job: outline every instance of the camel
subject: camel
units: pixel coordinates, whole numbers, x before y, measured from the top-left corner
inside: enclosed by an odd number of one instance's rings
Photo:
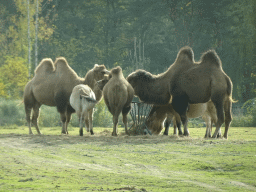
[[[96,96],[96,100],[99,101],[102,97],[102,91],[94,90],[98,88],[95,84],[104,77],[104,74],[108,74],[109,72],[104,65],[95,64],[93,69],[89,70],[84,78],[79,77],[76,73],[68,64],[64,57],[60,57],[53,63],[52,59],[47,58],[42,60],[35,70],[35,74],[33,78],[29,81],[25,87],[24,94],[24,102],[26,115],[26,119],[28,124],[29,130],[29,134],[33,134],[31,128],[31,121],[40,135],[41,133],[37,122],[39,115],[39,110],[41,105],[56,106],[57,110],[60,114],[62,123],[62,134],[68,134],[67,126],[71,118],[71,114],[76,111],[70,106],[69,99],[72,91],[75,86],[79,84],[86,84],[94,91]],[[33,108],[32,121],[31,118],[31,114]]]
[[[233,86],[231,80],[223,70],[221,61],[217,54],[214,50],[210,50],[204,53],[203,54],[199,62],[195,62],[193,50],[189,47],[182,47],[180,50],[175,61],[165,72],[158,75],[153,75],[150,73],[143,70],[138,70],[130,74],[127,78],[128,82],[133,86],[136,95],[143,101],[149,103],[160,105],[166,105],[171,102],[174,110],[180,115],[182,123],[184,127],[184,135],[188,136],[189,132],[187,128],[187,109],[189,104],[205,103],[211,100],[216,108],[217,113],[217,117],[216,129],[212,137],[214,138],[218,135],[220,128],[224,121],[225,121],[225,128],[224,137],[228,138],[228,131],[232,118],[231,114],[232,102],[232,92]],[[224,118],[224,111],[225,113],[225,119]]]
[[[128,114],[131,108],[131,103],[134,95],[134,91],[132,87],[127,81],[124,77],[122,71],[121,67],[117,66],[119,67],[114,68],[110,71],[110,75],[112,76],[103,88],[103,97],[108,109],[113,116],[113,129],[112,136],[117,136],[117,130],[118,118],[121,112],[123,117],[123,122],[125,126],[125,131],[129,136],[128,129],[127,114]]]
[[[204,121],[205,121],[206,125],[206,129],[205,138],[207,138],[211,137],[212,125],[214,122],[216,125],[217,120],[217,116],[215,107],[212,101],[210,101],[206,103],[192,104],[190,104],[187,113],[187,117],[190,118],[196,118],[201,116]],[[181,119],[179,115],[174,110],[174,113],[168,113],[167,116],[165,123],[165,128],[164,135],[168,135],[169,126],[171,122],[173,120],[174,134],[177,134],[177,128],[178,126],[179,134],[180,135],[182,135],[181,126]],[[221,137],[221,131],[220,129],[216,137]]]
[[[70,105],[71,105],[73,109],[75,109],[77,115],[79,119],[80,125],[80,132],[79,130],[80,136],[83,136],[83,123],[85,120],[85,124],[87,131],[93,133],[93,124],[92,126],[93,114],[94,110],[93,109],[96,103],[97,103],[95,94],[94,93],[91,88],[88,85],[80,84],[74,87],[70,97]]]

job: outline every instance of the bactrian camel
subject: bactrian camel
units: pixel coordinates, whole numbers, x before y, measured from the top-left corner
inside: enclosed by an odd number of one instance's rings
[[[95,64],[94,68],[88,71],[85,78],[80,78],[77,74],[68,64],[64,56],[56,59],[55,63],[50,59],[43,59],[37,67],[35,71],[34,77],[29,81],[25,87],[24,96],[24,102],[25,106],[26,118],[28,124],[29,130],[29,134],[32,134],[31,125],[31,113],[33,108],[32,122],[36,128],[38,134],[41,134],[39,129],[37,120],[38,120],[40,105],[56,106],[59,113],[60,113],[62,124],[62,134],[68,134],[67,126],[71,118],[71,114],[75,112],[73,108],[70,106],[69,99],[72,91],[75,86],[79,84],[86,84],[95,92],[96,96],[96,100],[99,101],[102,97],[102,91],[94,90],[96,82],[103,79],[104,75],[109,73],[109,72],[104,65],[99,65]]]

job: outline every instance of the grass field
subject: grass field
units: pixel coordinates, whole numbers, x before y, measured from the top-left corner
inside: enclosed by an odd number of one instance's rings
[[[41,128],[43,135],[28,135],[28,127],[7,126],[0,128],[0,191],[256,191],[256,127],[246,128],[230,128],[228,140],[224,139],[204,139],[205,128],[189,128],[191,137],[163,136],[127,136],[123,134],[123,128],[119,128],[119,137],[111,137],[112,128],[94,128],[95,135],[91,136],[87,134],[82,137],[78,136],[79,128],[69,128],[69,135],[60,135],[61,127]]]

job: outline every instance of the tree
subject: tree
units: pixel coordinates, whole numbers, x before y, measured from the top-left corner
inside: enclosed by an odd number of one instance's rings
[[[9,98],[17,98],[21,97],[25,86],[27,82],[28,72],[26,64],[26,60],[20,57],[7,57],[5,58],[5,62],[0,68],[0,96],[3,96]]]

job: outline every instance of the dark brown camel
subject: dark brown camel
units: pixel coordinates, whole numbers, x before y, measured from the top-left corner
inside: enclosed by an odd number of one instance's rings
[[[73,108],[70,106],[69,99],[72,91],[75,86],[79,84],[86,84],[94,91],[96,96],[96,100],[99,101],[102,97],[102,91],[95,91],[96,87],[95,85],[97,81],[103,79],[104,75],[110,73],[106,69],[104,65],[99,65],[95,64],[94,68],[88,71],[85,78],[80,78],[72,68],[68,64],[65,58],[61,57],[56,59],[55,63],[50,59],[43,59],[35,70],[35,75],[32,80],[28,82],[25,88],[24,95],[24,102],[26,115],[26,119],[28,124],[29,130],[29,134],[32,134],[31,125],[31,113],[33,108],[32,122],[36,128],[38,134],[41,134],[39,129],[37,119],[38,121],[39,111],[41,105],[56,106],[59,113],[60,113],[62,124],[62,134],[68,134],[67,126],[71,118],[71,114],[75,112]],[[93,134],[92,130],[90,134]]]
[[[170,66],[166,72],[158,75],[153,75],[143,70],[136,71],[130,74],[127,78],[128,82],[133,86],[136,95],[143,101],[149,103],[167,105],[169,102],[172,95],[172,105],[175,111],[180,115],[184,128],[184,135],[189,135],[189,132],[187,128],[187,112],[188,104],[205,103],[211,100],[216,108],[218,119],[216,125],[216,129],[212,137],[215,138],[219,132],[220,128],[224,121],[224,111],[225,113],[225,130],[224,137],[228,138],[228,130],[232,119],[231,115],[232,101],[232,83],[230,79],[223,70],[221,61],[215,51],[211,50],[203,54],[199,62],[195,62],[193,50],[189,47],[185,47],[180,50],[174,63]]]

